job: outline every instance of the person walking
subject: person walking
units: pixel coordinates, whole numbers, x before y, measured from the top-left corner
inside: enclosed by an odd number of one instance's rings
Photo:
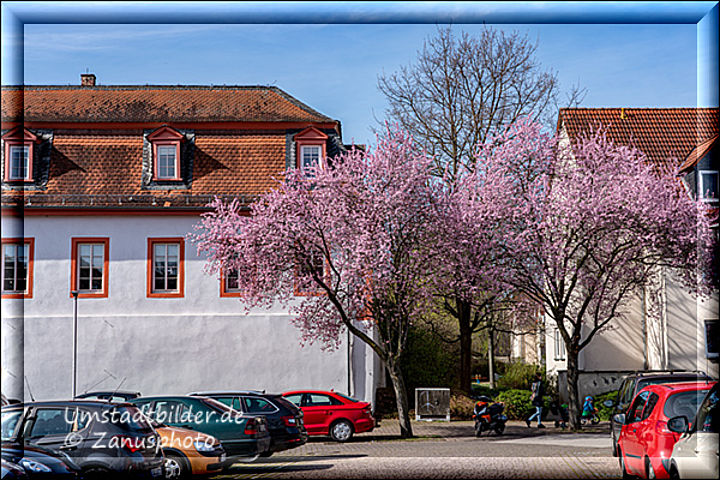
[[[543,397],[545,393],[545,387],[543,382],[541,373],[538,372],[535,377],[535,381],[532,384],[531,389],[532,393],[531,397],[531,401],[536,410],[534,414],[533,414],[525,420],[528,427],[530,427],[532,421],[537,417],[537,428],[546,428],[542,423],[542,415]]]

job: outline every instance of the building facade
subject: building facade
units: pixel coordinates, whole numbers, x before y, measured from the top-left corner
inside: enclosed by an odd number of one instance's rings
[[[292,315],[278,304],[269,310],[245,310],[231,273],[220,277],[204,273],[205,260],[188,238],[213,197],[238,198],[246,204],[272,187],[286,168],[302,168],[346,150],[342,142],[340,122],[318,112],[275,87],[153,86],[98,86],[93,75],[84,75],[80,86],[44,86],[2,87],[2,390],[7,397],[45,399],[70,397],[72,383],[74,298],[72,292],[77,292],[77,391],[111,388],[136,389],[145,394],[184,394],[193,390],[250,389],[281,391],[298,388],[334,389],[373,402],[376,382],[382,380],[380,363],[370,349],[348,337],[336,351],[327,352],[314,345],[301,347],[299,331],[291,323]]]
[[[718,378],[718,360],[707,352],[706,332],[709,325],[718,325],[718,291],[703,301],[690,294],[674,280],[672,271],[664,269],[657,274],[659,296],[644,292],[627,305],[625,318],[613,322],[597,334],[590,344],[579,353],[580,396],[606,392],[615,389],[625,373],[640,370],[700,370]],[[605,128],[608,136],[616,143],[635,146],[644,153],[660,175],[674,175],[680,170],[678,181],[683,184],[687,194],[714,207],[715,233],[717,237],[718,179],[717,148],[718,108],[574,108],[560,110],[557,130],[560,143],[566,145],[584,133],[599,127]],[[547,318],[545,331],[546,367],[549,374],[557,376],[559,384],[564,384],[567,357],[564,344],[552,319]]]

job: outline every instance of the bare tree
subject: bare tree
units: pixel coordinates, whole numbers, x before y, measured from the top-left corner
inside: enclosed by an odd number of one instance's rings
[[[388,119],[398,123],[435,158],[435,173],[453,184],[462,168],[473,170],[473,153],[476,145],[483,142],[492,134],[513,122],[520,116],[531,115],[533,119],[547,122],[556,117],[558,106],[562,103],[573,107],[582,101],[584,90],[574,86],[567,94],[565,101],[560,101],[558,76],[550,70],[544,70],[534,57],[538,45],[516,32],[508,34],[487,26],[478,37],[463,32],[458,38],[448,28],[439,28],[436,35],[426,40],[416,62],[389,75],[383,74],[378,77],[378,87],[388,100],[389,106],[385,113]]]
[[[537,45],[518,32],[508,33],[487,26],[477,37],[464,32],[456,37],[450,27],[438,28],[437,35],[427,38],[415,62],[389,75],[383,74],[378,77],[378,87],[388,100],[387,119],[401,125],[434,159],[433,174],[443,179],[451,191],[463,175],[475,170],[475,148],[523,115],[550,126],[554,123],[559,106],[575,106],[582,101],[586,91],[577,85],[561,95],[556,73],[542,68],[535,56]],[[466,296],[448,291],[444,303],[447,312],[457,320],[461,355],[460,369],[462,389],[469,391],[473,333],[486,327],[488,315],[493,309],[483,301],[470,301]]]

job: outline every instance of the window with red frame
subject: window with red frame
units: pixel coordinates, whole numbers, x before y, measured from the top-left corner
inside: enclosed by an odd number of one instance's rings
[[[180,145],[185,137],[179,131],[167,126],[160,128],[148,136],[148,140],[152,143],[153,159],[153,179],[170,181],[181,180],[180,163]]]
[[[3,298],[32,298],[32,285],[33,239],[2,239],[2,294]]]
[[[148,240],[148,257],[148,297],[182,297],[184,293],[184,239],[178,238],[157,238]]]
[[[107,297],[108,293],[109,242],[109,238],[73,238],[72,243],[72,259],[71,263],[72,271],[71,275],[73,288],[79,292],[79,297]]]
[[[34,144],[38,141],[38,137],[28,130],[17,127],[4,135],[5,147],[4,181],[13,182],[19,181],[24,182],[32,181],[33,175],[33,162]]]

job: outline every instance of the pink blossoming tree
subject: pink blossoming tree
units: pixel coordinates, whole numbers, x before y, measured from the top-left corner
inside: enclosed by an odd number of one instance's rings
[[[275,189],[263,195],[245,212],[237,201],[226,203],[215,200],[212,211],[204,215],[195,238],[199,252],[208,253],[210,272],[235,270],[246,307],[268,307],[276,302],[286,305],[295,316],[294,322],[302,330],[304,342],[318,342],[325,348],[338,347],[345,329],[370,346],[386,366],[395,392],[402,437],[412,436],[407,394],[399,362],[407,343],[408,331],[413,320],[423,315],[427,306],[430,263],[427,259],[427,226],[434,223],[432,203],[436,197],[430,174],[431,161],[417,151],[409,136],[401,132],[388,130],[375,149],[365,154],[355,149],[334,159],[329,167],[311,171],[289,170]]]
[[[555,138],[542,133],[539,126],[527,121],[520,121],[510,127],[501,137],[481,146],[477,155],[480,195],[487,175],[506,176],[506,181],[497,183],[507,201],[499,203],[505,212],[502,234],[504,281],[543,306],[546,315],[558,328],[567,349],[568,390],[571,426],[579,429],[578,356],[602,328],[614,321],[622,321],[626,313],[624,309],[632,297],[653,286],[653,275],[661,268],[670,268],[690,292],[701,295],[709,293],[709,270],[712,242],[706,213],[701,205],[688,197],[676,177],[657,174],[643,153],[634,148],[615,144],[599,129],[565,146],[559,146]]]

